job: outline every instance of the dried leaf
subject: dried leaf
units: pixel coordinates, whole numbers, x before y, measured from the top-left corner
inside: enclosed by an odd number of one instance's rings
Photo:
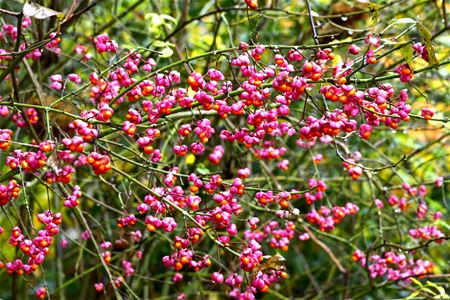
[[[367,3],[369,10],[369,11],[372,16],[371,19],[374,27],[376,25],[379,17],[379,13],[380,5],[370,2],[371,3]]]
[[[281,255],[277,253],[276,255],[270,257],[266,260],[260,264],[255,266],[253,270],[251,276],[253,280],[259,272],[266,273],[267,273],[271,271],[281,271],[285,270],[285,265],[286,259]]]
[[[40,19],[46,19],[55,16],[60,20],[62,20],[64,16],[64,13],[56,11],[46,7],[38,5],[39,4],[33,3],[28,3],[28,2],[24,4],[23,8],[23,12],[24,16],[35,17],[33,18]]]

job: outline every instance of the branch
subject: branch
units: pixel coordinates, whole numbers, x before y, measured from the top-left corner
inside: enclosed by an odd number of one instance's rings
[[[306,0],[307,7],[308,11],[308,13],[310,24],[312,30],[313,36],[313,38],[317,46],[319,43],[319,42],[316,29],[315,27],[314,20],[312,13],[311,5],[309,0]]]
[[[323,242],[318,239],[306,225],[303,224],[301,225],[305,232],[307,232],[313,241],[319,246],[329,255],[331,259],[335,264],[340,271],[345,274],[348,272],[341,264],[334,254]]]
[[[368,251],[373,251],[386,246],[389,247],[395,248],[406,252],[410,252],[426,247],[428,247],[431,243],[446,240],[450,240],[450,236],[442,236],[444,237],[435,238],[427,240],[426,242],[417,246],[411,247],[405,247],[401,245],[395,243],[391,243],[386,241],[376,246],[369,248]]]
[[[0,14],[4,14],[12,16],[17,17],[23,13],[19,12],[15,12],[3,9],[0,8]]]

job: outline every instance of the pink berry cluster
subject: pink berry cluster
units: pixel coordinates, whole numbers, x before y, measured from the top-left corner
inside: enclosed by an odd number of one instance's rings
[[[118,45],[116,41],[112,40],[110,40],[108,34],[104,33],[100,35],[99,35],[94,38],[95,46],[96,49],[98,53],[111,52],[113,53],[117,51],[119,46]]]
[[[300,240],[305,241],[309,239],[308,235],[297,231],[294,223],[290,221],[285,223],[285,227],[281,226],[280,222],[274,221],[269,222],[269,224],[265,225],[263,228],[259,229],[255,226],[260,221],[254,218],[249,221],[249,223],[254,224],[251,230],[246,230],[244,233],[244,237],[249,240],[253,240],[259,243],[263,242],[263,239],[267,241],[271,248],[278,249],[282,251],[288,251],[289,245],[296,235]]]
[[[38,113],[35,108],[28,108],[25,110],[25,114],[24,114],[20,112],[13,114],[11,118],[14,123],[19,127],[25,128],[26,124],[27,124],[26,119],[32,124],[37,124],[39,120],[39,116]]]
[[[0,149],[2,150],[6,150],[11,144],[11,136],[13,132],[11,130],[7,129],[0,129]]]
[[[357,250],[353,253],[352,260],[360,263],[364,267],[366,267],[366,262],[368,266],[370,277],[374,279],[380,277],[386,277],[387,280],[392,281],[397,281],[401,280],[408,281],[410,277],[415,277],[432,273],[433,271],[433,265],[429,260],[416,259],[418,260],[409,259],[403,254],[398,254],[394,252],[385,252],[383,256],[375,255],[370,256],[369,262],[366,261],[365,254],[359,250]]]
[[[45,257],[50,253],[50,247],[53,242],[53,237],[59,233],[59,227],[62,221],[62,217],[61,213],[54,213],[47,211],[37,215],[37,219],[41,224],[45,225],[45,229],[39,230],[36,236],[30,240],[26,238],[19,227],[13,227],[9,241],[9,244],[15,247],[19,247],[23,255],[23,258],[18,258],[5,264],[6,271],[10,274],[29,274],[36,271],[40,265],[44,262]],[[26,257],[29,257],[26,263],[23,262]]]
[[[435,226],[425,226],[427,227],[423,227],[415,229],[410,229],[409,231],[409,235],[414,238],[417,239],[428,240],[433,239],[437,239],[444,236],[444,234]],[[439,240],[436,242],[443,242],[443,240]]]
[[[73,190],[72,194],[68,196],[66,200],[64,202],[64,206],[68,207],[69,208],[73,208],[79,205],[79,198],[81,198],[81,194],[80,187],[77,185],[76,185]]]
[[[306,220],[310,223],[318,226],[321,231],[331,231],[335,229],[335,225],[340,223],[344,217],[351,215],[355,215],[359,210],[359,208],[356,204],[348,202],[344,207],[335,206],[330,209],[324,205],[317,211],[314,209],[306,215]]]
[[[47,158],[44,152],[39,150],[36,152],[28,151],[24,152],[18,149],[13,151],[12,155],[6,158],[6,164],[13,170],[20,167],[23,171],[27,173],[34,172],[46,166]]]
[[[6,186],[2,184],[0,184],[0,206],[4,206],[5,205],[14,198],[18,198],[19,196],[20,191],[20,187],[17,183],[16,180],[10,180]]]

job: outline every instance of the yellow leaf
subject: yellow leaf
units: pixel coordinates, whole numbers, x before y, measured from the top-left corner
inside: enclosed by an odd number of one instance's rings
[[[195,155],[191,153],[187,155],[186,158],[185,163],[186,161],[186,165],[193,165],[195,163],[196,159]]]
[[[417,22],[417,26],[419,33],[421,36],[425,44],[428,51],[429,63],[430,66],[436,65],[438,62],[436,57],[434,48],[431,43],[431,34],[428,30],[421,22]]]

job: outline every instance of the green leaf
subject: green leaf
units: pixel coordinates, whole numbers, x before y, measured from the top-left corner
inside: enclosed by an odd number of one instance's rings
[[[121,48],[123,49],[132,50],[136,49],[136,45],[131,43],[121,43]]]
[[[201,175],[205,175],[211,173],[211,171],[206,167],[202,164],[199,164],[197,168],[196,167],[196,172],[200,174]]]
[[[153,26],[160,26],[164,24],[169,23],[175,24],[178,22],[173,17],[169,15],[152,13],[149,13],[145,15],[145,19],[149,20],[151,21]]]
[[[412,277],[409,279],[415,284],[421,287],[423,287],[422,283],[416,279]]]
[[[432,296],[436,295],[436,293],[430,289],[425,287],[422,287],[421,290],[423,292],[425,292],[429,294],[430,295],[434,295]]]
[[[151,19],[152,25],[156,27],[157,27],[161,26],[164,22],[164,20],[160,15],[156,14],[152,14]]]
[[[171,32],[175,24],[176,26],[177,20],[172,17],[168,15],[152,13],[148,13],[146,14],[145,15],[145,19],[150,21],[149,22],[149,28],[150,32],[155,34],[157,37],[161,35],[163,27],[166,27]],[[164,46],[160,46],[158,47],[162,47]]]
[[[156,41],[153,41],[152,45],[153,47],[162,48],[170,46],[171,43],[169,43],[164,41],[158,40],[154,40]]]
[[[426,282],[427,286],[429,286],[435,288],[439,293],[440,296],[447,296],[447,300],[449,296],[446,294],[445,289],[441,286],[440,286],[433,282],[429,281]],[[443,297],[442,299],[444,299]]]
[[[421,36],[425,44],[428,51],[429,61],[429,65],[432,66],[438,64],[437,58],[436,57],[434,48],[431,43],[431,34],[427,28],[420,22],[417,22],[417,26],[419,33]]]
[[[163,58],[167,58],[171,56],[172,56],[173,52],[173,50],[169,47],[165,47],[167,48],[163,48],[160,52],[161,52],[159,56]]]
[[[176,19],[169,15],[166,15],[164,14],[159,16],[163,17],[162,18],[174,24],[178,23],[177,22]]]
[[[410,69],[412,69],[413,51],[413,49],[410,44],[408,44],[406,45],[400,49],[401,52],[404,58]]]
[[[167,22],[163,24],[168,30],[172,30],[173,27],[171,23],[167,23]]]
[[[417,295],[419,295],[419,291],[415,291],[409,295],[406,299],[412,299],[416,298]]]
[[[446,293],[445,289],[441,286],[436,286],[437,291],[438,290],[440,298],[443,299],[450,299],[450,296],[447,294]]]
[[[401,18],[396,20],[392,23],[385,27],[380,33],[380,34],[384,34],[382,33],[387,32],[388,29],[396,25],[401,24],[415,24],[416,22],[416,21],[410,18]]]

